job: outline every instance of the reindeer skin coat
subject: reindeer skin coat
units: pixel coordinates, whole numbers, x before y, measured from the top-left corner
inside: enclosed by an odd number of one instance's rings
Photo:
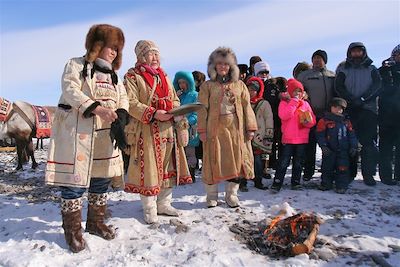
[[[108,178],[119,176],[123,177],[123,162],[121,151],[113,147],[109,134],[110,123],[103,121],[97,115],[86,118],[82,115],[95,101],[99,101],[103,107],[107,107],[115,110],[120,108],[128,110],[129,104],[125,88],[121,79],[115,87],[105,81],[108,74],[95,72],[92,79],[91,74],[92,64],[88,64],[86,78],[81,77],[84,65],[84,57],[68,60],[62,78],[62,94],[58,104],[69,105],[70,109],[58,108],[55,114],[49,148],[45,179],[46,183],[51,185],[81,187],[89,187],[91,177]]]

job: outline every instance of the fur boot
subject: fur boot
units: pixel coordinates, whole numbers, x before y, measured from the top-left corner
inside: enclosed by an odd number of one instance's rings
[[[85,247],[85,241],[82,236],[82,232],[81,219],[82,201],[81,197],[76,199],[61,199],[62,219],[62,226],[64,230],[65,239],[67,244],[72,252],[76,253],[82,251]]]
[[[107,206],[107,193],[99,194],[89,193],[88,198],[89,205],[88,206],[87,220],[86,227],[86,231],[97,236],[101,237],[106,240],[110,240],[115,238],[115,231],[112,227],[108,226],[104,223],[106,210]]]
[[[157,211],[157,205],[156,201],[157,197],[155,196],[148,196],[140,195],[140,196],[142,203],[144,215],[144,219],[147,224],[153,224],[158,222]]]
[[[157,197],[157,214],[162,215],[174,216],[178,217],[180,215],[178,210],[171,206],[172,196],[172,188],[163,188]]]
[[[218,184],[213,184],[211,185],[205,184],[205,187],[207,195],[206,200],[208,209],[209,208],[216,207],[218,203],[217,201],[218,199]]]
[[[240,203],[239,202],[238,195],[237,193],[239,188],[239,184],[237,183],[231,182],[227,182],[225,186],[225,190],[226,192],[225,196],[225,200],[228,206],[232,208],[238,207]]]

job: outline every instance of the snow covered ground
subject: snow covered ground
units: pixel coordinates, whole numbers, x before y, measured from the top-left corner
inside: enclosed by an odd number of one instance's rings
[[[110,192],[109,206],[113,216],[108,222],[117,228],[117,236],[114,240],[106,241],[98,237],[84,233],[88,248],[77,254],[70,253],[64,240],[58,201],[59,194],[55,188],[44,187],[43,182],[46,151],[35,151],[40,167],[33,172],[27,164],[24,171],[15,172],[15,153],[0,153],[0,266],[203,266],[343,266],[347,265],[360,266],[376,266],[371,256],[384,260],[393,266],[400,266],[400,186],[387,186],[380,183],[375,187],[368,187],[363,184],[359,175],[346,194],[340,195],[333,192],[322,192],[315,189],[319,179],[314,179],[306,184],[306,189],[302,191],[292,191],[286,186],[277,194],[256,189],[249,183],[250,192],[240,193],[241,207],[237,209],[228,208],[223,200],[223,184],[220,185],[220,205],[212,209],[205,208],[205,192],[199,176],[195,184],[177,187],[174,191],[173,205],[184,213],[178,219],[190,229],[186,232],[169,221],[173,218],[160,216],[160,226],[148,226],[143,222],[141,204],[138,195],[128,194],[122,191]],[[255,221],[274,217],[282,207],[289,213],[304,211],[314,211],[326,221],[321,225],[316,248],[312,254],[277,260],[254,253],[235,239],[235,235],[228,230],[230,225],[244,220]],[[83,213],[83,227],[86,219],[86,201]],[[263,180],[269,186],[272,180]]]

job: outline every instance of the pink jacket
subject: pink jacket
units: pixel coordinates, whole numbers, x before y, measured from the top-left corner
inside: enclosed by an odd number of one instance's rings
[[[308,143],[309,138],[309,134],[310,128],[316,124],[316,119],[314,114],[310,106],[306,101],[295,98],[291,98],[289,101],[285,100],[281,100],[278,109],[278,114],[281,120],[282,124],[281,128],[282,132],[282,144],[303,144]],[[300,124],[299,114],[299,110],[304,111],[309,111],[312,116],[312,121],[304,125]]]

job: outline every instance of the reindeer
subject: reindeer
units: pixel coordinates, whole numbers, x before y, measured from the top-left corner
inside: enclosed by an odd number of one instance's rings
[[[38,165],[35,159],[32,138],[36,133],[36,117],[33,109],[31,104],[25,102],[19,101],[14,101],[12,109],[8,116],[8,117],[3,126],[1,132],[6,135],[10,137],[15,139],[16,143],[18,159],[18,165],[16,170],[24,169],[22,165],[26,160],[26,156],[32,159],[32,169],[35,169]],[[56,107],[47,106],[51,119],[52,121],[55,113]],[[26,155],[24,158],[24,153],[26,150]]]

